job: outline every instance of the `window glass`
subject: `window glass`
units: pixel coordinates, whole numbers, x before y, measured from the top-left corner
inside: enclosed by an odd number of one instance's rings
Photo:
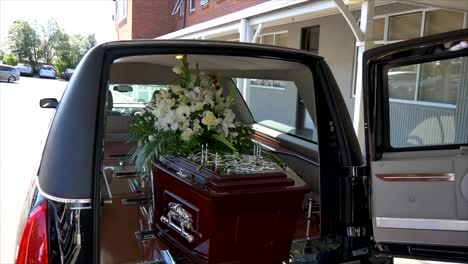
[[[257,123],[275,130],[305,139],[310,141],[317,142],[317,136],[315,132],[315,126],[308,111],[302,103],[302,101],[298,96],[297,86],[291,81],[260,79],[250,79],[247,83],[247,94],[244,95],[248,106],[254,118]]]
[[[390,97],[389,102],[390,134],[390,140],[391,146],[397,148],[431,146],[435,145],[468,144],[468,134],[466,130],[468,126],[468,88],[467,81],[461,81],[466,79],[468,74],[462,70],[462,65],[467,63],[467,58],[454,58],[441,61],[435,61],[408,66],[404,69],[413,68],[420,68],[419,85],[415,89],[418,93],[417,100],[410,101],[392,100],[392,90],[395,86],[395,80],[392,80],[390,73],[402,71],[402,67],[395,68],[388,72],[389,90]],[[409,91],[414,89],[411,83],[413,79],[412,77],[409,81],[400,81],[402,87],[407,86]],[[411,92],[407,92],[409,97]]]
[[[288,33],[283,33],[279,34],[276,34],[275,39],[276,43],[275,43],[277,46],[288,47]]]
[[[389,23],[389,40],[404,40],[419,37],[421,33],[422,13],[418,12],[419,13],[414,13],[395,16],[391,16]]]
[[[274,35],[272,34],[268,34],[270,35],[263,35],[262,38],[262,44],[270,45],[274,45]]]
[[[437,34],[438,33],[446,32],[463,28],[464,13],[452,11],[444,10],[434,10],[426,12],[425,31],[425,35]]]
[[[462,58],[449,59],[451,60],[438,61],[421,64],[421,72],[418,93],[419,91],[418,100],[431,102],[451,104],[456,104],[457,92],[461,83]]]
[[[385,18],[376,18],[378,19],[374,19],[373,30],[373,40],[377,41],[378,40],[382,40],[384,39],[385,23]]]
[[[190,11],[196,10],[195,9],[195,0],[191,0],[189,1],[189,5]]]
[[[418,66],[416,65],[408,65],[410,66],[405,66],[393,68],[389,70],[388,75],[389,98],[397,99],[414,100],[415,96],[417,76]]]
[[[108,87],[112,94],[114,104],[144,104],[148,103],[151,99],[154,93],[159,91],[162,89],[166,89],[166,86],[162,85],[138,85],[134,84],[130,85],[120,84],[112,84]]]

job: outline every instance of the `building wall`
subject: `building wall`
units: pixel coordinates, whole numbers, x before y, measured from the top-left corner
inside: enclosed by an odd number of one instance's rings
[[[133,0],[132,13],[133,13],[132,22],[132,39],[145,39],[152,38],[172,32],[179,29],[177,18],[179,14],[171,15],[172,10],[175,4],[176,0]]]
[[[128,9],[127,18],[122,21],[116,21],[116,25],[117,37],[118,40],[128,40],[132,39],[132,31],[133,7],[133,1],[136,1],[134,0],[128,0]]]
[[[128,0],[128,15],[126,21],[120,23],[116,28],[118,39],[150,39],[191,26],[233,13],[258,4],[265,2],[270,0],[210,0],[207,5],[201,7],[200,0],[195,0],[195,10],[190,11],[189,0],[185,0],[184,10],[185,15],[181,15],[179,11],[175,16],[171,14],[177,1],[175,0]]]
[[[195,0],[195,10],[190,13],[189,6],[189,1],[191,0],[186,0],[186,27],[211,20],[216,18],[236,12],[252,6],[266,2],[267,0],[209,0],[208,4],[204,6],[200,6],[200,0]],[[177,19],[183,19],[181,16]]]

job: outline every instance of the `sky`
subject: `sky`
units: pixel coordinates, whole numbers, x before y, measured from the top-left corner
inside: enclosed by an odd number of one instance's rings
[[[43,24],[50,18],[54,18],[65,31],[70,34],[82,34],[95,33],[98,43],[115,40],[114,23],[112,19],[114,12],[114,0],[0,0],[0,41],[4,46],[8,33],[8,29],[13,22],[17,19],[22,19]]]

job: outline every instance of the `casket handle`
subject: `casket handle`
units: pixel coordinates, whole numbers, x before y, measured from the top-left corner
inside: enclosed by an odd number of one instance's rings
[[[183,208],[181,204],[172,202],[169,202],[168,206],[169,210],[166,216],[161,216],[160,218],[161,222],[167,225],[181,235],[185,239],[190,243],[194,241],[195,236],[201,237],[201,234],[194,230],[193,225],[192,215],[188,211]],[[176,221],[180,224],[178,225],[173,221]],[[195,234],[191,234],[191,232]]]

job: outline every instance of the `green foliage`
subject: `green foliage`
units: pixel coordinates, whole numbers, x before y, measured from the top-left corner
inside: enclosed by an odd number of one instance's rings
[[[5,53],[3,50],[0,50],[0,61],[3,61]]]
[[[9,49],[19,61],[28,61],[32,66],[36,66],[39,60],[43,60],[47,64],[54,64],[59,75],[67,68],[75,68],[86,52],[91,48],[96,45],[96,39],[94,34],[82,35],[68,35],[54,19],[49,19],[45,25],[36,25],[24,20],[16,20],[9,29],[8,38]]]
[[[76,68],[81,59],[86,53],[89,49],[96,45],[96,40],[94,34],[84,35],[74,35],[62,34],[56,46],[56,59],[54,63],[58,73],[60,74],[68,68]]]
[[[40,26],[41,37],[41,41],[39,50],[41,58],[43,58],[46,64],[50,64],[54,56],[58,46],[62,40],[65,34],[64,30],[60,27],[55,19],[49,19],[46,26]]]
[[[40,56],[40,49],[41,43],[40,38],[35,25],[31,25],[29,22],[22,20],[16,20],[10,28],[8,34],[8,40],[10,49],[13,54],[21,61],[28,60],[32,65],[36,65],[37,62]]]
[[[8,65],[15,66],[16,66],[18,62],[18,58],[12,53],[6,53],[3,57],[3,63]]]

